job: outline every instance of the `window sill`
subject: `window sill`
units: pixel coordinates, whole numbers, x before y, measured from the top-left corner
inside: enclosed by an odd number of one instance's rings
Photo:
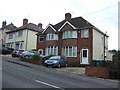
[[[65,38],[62,40],[71,39],[78,39],[76,38]]]
[[[72,58],[77,58],[77,56],[67,56],[65,57]]]

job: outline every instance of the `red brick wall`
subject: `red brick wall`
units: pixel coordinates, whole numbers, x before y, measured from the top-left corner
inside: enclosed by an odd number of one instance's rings
[[[58,55],[62,55],[62,47],[67,46],[77,46],[77,57],[68,57],[68,60],[70,64],[76,65],[80,65],[80,51],[84,48],[88,48],[89,50],[89,61],[91,64],[92,58],[92,29],[89,30],[89,38],[81,38],[81,31],[79,32],[78,30],[79,34],[78,32],[78,38],[76,39],[62,39],[62,32],[65,30],[73,30],[73,29],[70,25],[66,24],[59,33],[59,37],[58,41],[54,40],[42,42],[38,42],[37,46],[37,50],[39,48],[43,48],[43,49],[45,53],[45,47],[48,46],[58,46]],[[45,33],[49,32],[53,32],[54,31],[50,28],[48,28],[45,32]]]
[[[39,35],[37,35],[37,51],[39,49],[43,49],[43,54],[45,55],[46,42],[44,41],[45,42],[40,42],[39,39]],[[45,37],[44,36],[44,38],[45,38]]]
[[[107,78],[109,78],[109,74],[110,68],[106,67],[86,67],[85,70],[85,75],[96,77]]]
[[[88,56],[89,60],[89,63],[93,62],[92,61],[92,42],[93,34],[91,33],[93,33],[92,29],[89,29],[89,38],[81,38],[81,31],[78,35],[78,51],[81,52],[81,51],[83,48],[87,48],[89,51],[89,58]],[[78,57],[80,57],[80,54],[79,52]],[[78,59],[80,60],[81,58]]]

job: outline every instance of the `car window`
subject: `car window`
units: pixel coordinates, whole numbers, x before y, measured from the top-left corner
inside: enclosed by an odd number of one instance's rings
[[[52,56],[54,57],[50,57],[50,59],[61,59],[61,57],[59,56]]]

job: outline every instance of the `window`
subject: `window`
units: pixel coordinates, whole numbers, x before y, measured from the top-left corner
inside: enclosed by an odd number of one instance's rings
[[[19,49],[19,43],[16,43],[16,49],[20,50]]]
[[[62,55],[69,57],[77,57],[77,47],[75,46],[65,46],[67,47],[63,47],[62,50]]]
[[[23,31],[18,31],[18,37],[22,37],[23,35]]]
[[[23,49],[23,43],[20,44],[20,49]]]
[[[56,46],[47,46],[46,49],[46,55],[58,55],[58,47]]]
[[[77,31],[69,30],[68,31],[64,31],[63,34],[63,39],[70,38],[77,38]]]
[[[81,38],[88,38],[89,36],[89,30],[87,29],[85,30],[81,30]]]
[[[13,33],[10,33],[9,35],[9,39],[13,39]]]
[[[42,35],[40,35],[39,38],[40,41],[44,41],[44,36]]]
[[[83,57],[87,57],[87,50],[83,50]]]
[[[46,40],[58,40],[58,34],[54,33],[47,33],[46,38]]]

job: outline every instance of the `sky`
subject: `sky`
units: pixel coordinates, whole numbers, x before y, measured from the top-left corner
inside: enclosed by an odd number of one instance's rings
[[[108,37],[109,35],[108,42],[108,49],[110,50],[114,49],[118,50],[118,4],[119,0],[0,0],[1,3],[0,8],[0,27],[2,26],[2,22],[6,20],[7,24],[9,24],[12,22],[15,26],[19,27],[22,26],[24,17],[25,18],[27,18],[29,23],[31,23],[30,22],[35,24],[42,23],[44,28],[50,23],[54,25],[55,24],[65,19],[65,13],[69,13],[68,12],[72,14],[72,18],[78,17],[81,16],[89,22],[95,26],[103,32],[107,32]]]

